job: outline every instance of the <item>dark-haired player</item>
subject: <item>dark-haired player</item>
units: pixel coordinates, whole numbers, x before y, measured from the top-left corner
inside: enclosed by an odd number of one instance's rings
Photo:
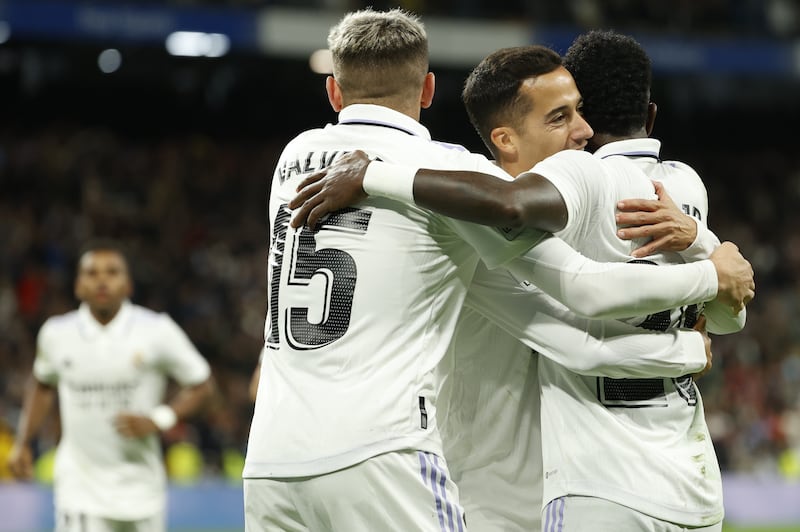
[[[121,249],[113,242],[99,242],[87,247],[80,257],[75,285],[75,295],[81,302],[79,309],[47,320],[40,329],[31,385],[26,395],[15,444],[9,457],[9,468],[18,478],[30,478],[32,474],[31,442],[48,413],[57,393],[63,433],[57,451],[54,475],[56,532],[163,532],[166,528],[166,479],[158,434],[199,409],[212,390],[209,366],[184,333],[171,318],[131,303],[132,284],[126,259]],[[183,387],[168,405],[163,402],[167,381],[170,376]]]

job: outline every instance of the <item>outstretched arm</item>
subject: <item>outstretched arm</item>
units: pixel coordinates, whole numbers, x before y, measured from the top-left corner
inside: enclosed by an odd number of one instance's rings
[[[662,310],[718,298],[725,305],[732,307],[734,312],[739,312],[754,295],[753,271],[750,263],[743,258],[734,244],[726,242],[718,248],[709,260],[686,264],[655,267],[640,264],[620,263],[597,263],[576,252],[559,239],[551,237],[540,242],[524,255],[503,265],[518,279],[529,281],[581,316],[592,318],[617,318],[648,314]]]
[[[294,211],[292,225],[298,227],[304,224],[314,227],[322,216],[363,199],[367,192],[372,192],[373,183],[380,186],[380,195],[409,203],[414,203],[452,217],[486,225],[505,227],[525,226],[552,232],[563,228],[567,220],[567,209],[562,197],[555,187],[544,177],[527,172],[510,183],[489,174],[461,171],[421,170],[378,162],[371,162],[365,152],[355,151],[341,158],[326,170],[311,176],[300,183],[298,195],[288,204]],[[734,248],[734,257],[722,264],[715,263],[719,280],[719,296],[737,312],[753,297],[752,268]],[[556,278],[553,287],[561,292],[576,291],[586,283],[577,282],[592,279],[583,272],[568,283]],[[593,282],[602,287],[612,286],[601,277],[609,273],[603,270]],[[571,301],[569,294],[547,292],[563,302]],[[590,308],[575,311],[584,315],[608,311]],[[520,277],[540,284],[540,280],[524,275]],[[659,310],[673,306],[675,301],[662,305]]]
[[[480,224],[501,227],[527,227],[552,232],[562,229],[567,223],[567,208],[561,195],[552,183],[538,174],[524,173],[513,181],[506,181],[490,174],[478,172],[419,169],[373,161],[362,151],[357,150],[340,158],[331,166],[303,180],[298,187],[298,194],[288,205],[294,211],[291,226],[298,227],[305,224],[313,228],[324,214],[346,207],[365,198],[367,194],[388,197],[428,208],[444,215]]]

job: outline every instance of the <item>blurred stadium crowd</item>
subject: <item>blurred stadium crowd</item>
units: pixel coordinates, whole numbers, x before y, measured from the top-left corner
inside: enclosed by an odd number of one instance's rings
[[[246,135],[145,131],[49,118],[28,125],[20,112],[15,120],[0,125],[0,480],[9,478],[4,464],[34,356],[36,332],[47,317],[76,308],[72,287],[78,250],[88,237],[114,236],[129,248],[137,303],[168,313],[182,326],[212,366],[219,391],[207,413],[192,423],[182,423],[165,435],[165,447],[182,451],[170,471],[174,480],[225,476],[237,481],[252,411],[247,385],[259,355],[266,307],[267,197],[274,164],[289,134]],[[800,209],[800,156],[785,133],[755,124],[751,132],[762,147],[771,135],[781,142],[772,148],[735,149],[720,143],[700,149],[691,134],[665,142],[665,155],[691,163],[705,179],[710,195],[710,226],[724,240],[734,240],[756,269],[757,296],[748,309],[748,323],[742,334],[714,338],[714,370],[700,381],[709,423],[723,470],[800,478]],[[657,0],[578,0],[543,2],[512,0],[508,2],[407,0],[396,4],[426,16],[446,15],[505,19],[509,13],[551,25],[568,24],[583,26],[635,27],[649,30],[788,38],[800,35],[800,7],[794,0],[685,0],[667,3]],[[342,10],[362,7],[367,3],[344,0],[225,0],[225,5],[319,7]],[[57,419],[37,442],[37,451],[45,458],[58,439]],[[222,4],[221,0],[150,0],[177,5]],[[375,8],[389,7],[389,2],[373,2]]]

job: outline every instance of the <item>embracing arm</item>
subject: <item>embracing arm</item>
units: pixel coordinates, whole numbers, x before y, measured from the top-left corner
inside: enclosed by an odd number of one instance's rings
[[[341,158],[333,166],[300,182],[298,195],[288,204],[294,211],[291,223],[296,227],[305,224],[314,227],[322,215],[349,205],[364,198],[367,192],[374,193],[371,183],[384,186],[390,191],[387,197],[421,205],[451,216],[498,227],[523,226],[552,231],[563,228],[567,218],[566,206],[560,194],[548,180],[535,174],[523,174],[511,183],[487,174],[471,172],[449,172],[412,169],[370,161],[364,152],[356,151]],[[621,311],[620,292],[630,290],[630,274],[642,287],[642,304],[635,308],[628,308],[629,316],[645,312],[654,305],[660,310],[683,304],[686,298],[675,296],[673,292],[682,289],[665,282],[664,273],[651,272],[646,265],[601,265],[581,256],[569,247],[570,252],[581,258],[572,261],[562,253],[558,255],[558,261],[567,262],[567,277],[560,276],[559,263],[551,256],[537,252],[526,260],[513,262],[510,266],[520,278],[532,281],[581,314],[591,316],[614,314]],[[678,287],[691,291],[690,303],[712,299],[717,292],[724,303],[739,309],[753,297],[752,268],[731,244],[733,249],[719,254],[714,264],[718,280],[718,291],[705,284],[703,292],[698,284],[711,282],[707,263],[705,278],[696,266],[686,266],[682,275],[673,273]],[[380,173],[384,169],[400,173],[393,177],[379,175],[373,180],[369,170],[377,168]],[[600,292],[610,295],[595,307],[590,304],[597,300],[584,296]],[[525,273],[536,267],[537,263],[544,280],[537,279]],[[619,282],[613,282],[609,275],[618,274]],[[443,175],[457,178],[447,180]]]
[[[698,218],[685,214],[674,202],[661,182],[653,181],[658,199],[652,200],[637,198],[620,201],[617,206],[619,211],[616,215],[616,222],[622,226],[618,232],[618,236],[624,239],[651,238],[650,242],[634,251],[632,256],[643,257],[659,251],[675,251],[688,263],[708,258],[720,244],[720,239],[707,227],[708,209],[707,193],[701,179],[696,175],[696,197],[695,202],[699,207]],[[746,309],[734,313],[733,308],[715,299],[706,303],[703,314],[707,317],[707,331],[716,334],[729,334],[742,330],[746,321]]]
[[[526,227],[551,232],[561,230],[567,223],[567,208],[562,196],[552,183],[538,174],[526,173],[509,182],[487,173],[468,171],[455,171],[420,169],[370,160],[364,152],[357,150],[339,158],[332,166],[303,180],[298,187],[298,194],[288,205],[293,211],[292,225],[297,227],[305,223],[312,228],[327,213],[343,208],[369,195],[385,197],[424,207],[450,217],[481,224],[502,227]]]
[[[503,265],[519,279],[528,280],[579,315],[592,318],[613,318],[643,315],[675,307],[711,300],[715,297],[738,312],[753,295],[752,267],[742,258],[734,244],[726,243],[719,247],[710,260],[686,264],[656,267],[640,264],[618,263],[599,263],[586,258],[555,237],[548,237],[523,256]]]
[[[490,271],[481,265],[467,293],[465,305],[472,308],[531,348],[576,373],[617,378],[656,377],[676,377],[701,371],[707,364],[708,354],[703,336],[697,332],[684,329],[674,329],[663,333],[647,331],[616,320],[591,320],[579,317],[540,290],[533,288],[525,289],[506,272],[499,270]]]

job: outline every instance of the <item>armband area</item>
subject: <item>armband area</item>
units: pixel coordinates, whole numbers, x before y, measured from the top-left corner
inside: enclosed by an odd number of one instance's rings
[[[151,411],[149,416],[158,429],[163,432],[175,426],[177,422],[177,415],[171,407],[165,404],[162,404],[157,406]]]
[[[408,166],[392,164],[379,161],[373,161],[367,167],[362,186],[368,196],[378,196],[410,204],[414,204],[413,189],[414,179],[418,168]]]

